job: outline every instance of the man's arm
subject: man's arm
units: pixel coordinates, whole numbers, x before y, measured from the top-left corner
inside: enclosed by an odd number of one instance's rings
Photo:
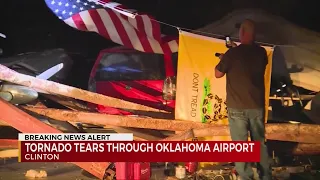
[[[215,77],[218,78],[222,78],[227,72],[229,68],[229,60],[228,56],[222,54],[219,58],[220,58],[220,62],[218,64],[215,68]]]
[[[267,52],[263,47],[264,51],[264,62],[265,60],[264,64],[265,62],[264,66],[266,67],[268,64],[268,56]]]

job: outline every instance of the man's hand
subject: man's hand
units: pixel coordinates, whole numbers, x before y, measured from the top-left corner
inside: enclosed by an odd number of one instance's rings
[[[227,63],[226,65],[226,59],[223,59],[224,55],[224,53],[221,53],[219,57],[220,61],[216,67],[215,68],[215,77],[217,78],[221,78],[225,75],[226,67]],[[220,70],[221,69],[223,70]],[[222,71],[224,72],[221,72]]]
[[[237,47],[237,44],[235,42],[231,41],[231,46],[233,47]]]
[[[222,59],[224,54],[222,52],[219,57],[220,61]]]
[[[217,68],[216,66],[215,71],[215,77],[217,78],[221,78],[226,74],[221,72],[217,69]]]

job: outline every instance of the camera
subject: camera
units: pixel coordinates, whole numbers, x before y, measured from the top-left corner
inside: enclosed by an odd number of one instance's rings
[[[231,38],[228,36],[226,36],[225,39],[226,47],[228,48],[232,48],[233,47],[232,44]]]
[[[229,49],[233,47],[233,44],[231,40],[230,36],[226,36],[225,39],[225,43],[227,48]],[[217,57],[220,57],[222,53],[215,53],[216,58]]]

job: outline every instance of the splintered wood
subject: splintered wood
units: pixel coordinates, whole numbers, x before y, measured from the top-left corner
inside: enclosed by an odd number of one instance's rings
[[[0,158],[7,158],[18,157],[19,150],[17,149],[7,149],[5,150],[0,150]]]
[[[26,133],[60,133],[62,132],[46,124],[31,116],[25,112],[19,109],[15,106],[5,101],[0,98],[0,109],[2,110],[0,114],[0,119],[6,123],[10,125],[21,132]],[[73,164],[75,164],[89,172],[99,178],[102,179],[105,173],[105,169],[109,166],[110,163],[106,162],[102,163],[92,162],[77,162]]]
[[[182,141],[191,139],[195,137],[220,136],[230,136],[229,127],[225,125],[208,124],[190,121],[160,119],[167,117],[171,117],[172,113],[165,112],[157,109],[119,99],[110,97],[69,86],[46,80],[39,79],[34,77],[18,73],[0,64],[0,79],[9,82],[29,87],[44,93],[50,93],[45,95],[48,98],[57,102],[72,110],[50,109],[50,108],[30,106],[21,106],[24,110],[48,117],[56,120],[63,121],[101,126],[107,128],[112,128],[114,131],[124,133],[133,133],[136,140]],[[320,125],[296,124],[266,124],[266,137],[270,140],[277,140],[267,148],[280,150],[284,152],[298,155],[315,154],[320,154]],[[0,124],[11,126],[23,133],[60,133],[62,132],[42,122],[13,105],[1,99],[0,100],[0,107],[2,111],[0,114]],[[150,116],[162,118],[149,118],[111,115],[91,112],[92,110],[76,102],[71,98],[77,99],[96,104],[132,111],[136,114],[142,115],[146,113]],[[108,162],[76,162],[75,164],[89,172],[98,178],[102,180],[110,163]],[[17,156],[17,150],[18,142],[11,140],[2,140],[0,143],[0,148],[11,148],[11,150],[4,151],[0,151],[0,157],[12,157]],[[181,132],[167,137],[157,130],[162,130],[176,132]],[[115,172],[110,169],[106,172],[114,176]]]
[[[24,107],[25,109],[35,113],[49,117],[53,119],[64,121],[69,121],[80,122],[90,124],[107,126],[108,125],[116,126],[129,127],[152,129],[162,130],[181,131],[188,131],[191,129],[195,137],[218,136],[230,136],[229,129],[227,125],[222,125],[208,124],[188,121],[159,119],[151,118],[133,117],[113,115],[103,114],[98,113],[78,112],[66,110],[54,109],[46,108]],[[286,141],[298,142],[307,143],[320,143],[320,125],[300,124],[266,124],[266,133],[267,139],[273,140]],[[188,137],[187,135],[180,137]]]
[[[5,81],[29,87],[38,90],[52,94],[65,96],[89,102],[96,104],[107,106],[123,109],[128,109],[144,111],[149,111],[160,112],[160,110],[142,105],[130,102],[115,98],[106,96],[77,88],[58,83],[51,81],[41,79],[19,73],[8,68],[6,66],[0,65],[0,79]]]
[[[125,116],[111,115],[98,113],[80,112],[66,110],[62,110],[49,108],[42,108],[26,107],[22,107],[25,109],[36,113],[42,115],[58,120],[74,122],[80,122],[88,124],[101,125],[105,126],[107,125],[129,127],[142,128],[151,129],[164,130],[179,131],[183,131],[194,128],[204,128],[209,126],[208,124],[200,123],[196,122],[173,120],[161,119],[149,118],[135,117]],[[209,125],[210,127],[215,125]]]

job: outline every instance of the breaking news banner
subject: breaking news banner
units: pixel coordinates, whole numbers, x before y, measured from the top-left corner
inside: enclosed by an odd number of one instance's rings
[[[108,133],[59,133],[45,134],[41,133],[33,134],[19,133],[19,162],[188,162],[192,161],[197,162],[260,162],[260,143],[251,141],[236,142],[234,141],[133,141],[133,134],[123,133]]]

